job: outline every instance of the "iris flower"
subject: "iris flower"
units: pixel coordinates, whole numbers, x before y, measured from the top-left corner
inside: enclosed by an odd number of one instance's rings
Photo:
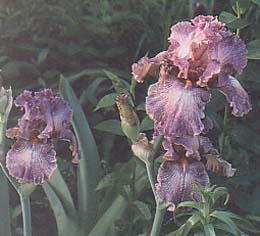
[[[213,148],[208,139],[203,136],[212,125],[209,118],[204,115],[205,106],[210,100],[210,88],[216,89],[225,95],[232,109],[232,115],[240,117],[252,110],[248,95],[236,78],[231,75],[235,72],[241,74],[247,63],[247,51],[243,42],[237,35],[229,31],[224,24],[218,21],[217,17],[209,16],[198,16],[189,22],[181,22],[171,27],[168,50],[161,52],[153,58],[143,57],[139,62],[132,65],[132,75],[137,82],[142,83],[146,75],[155,75],[159,69],[159,82],[150,85],[146,99],[146,111],[149,117],[154,120],[155,136],[162,135],[165,139],[163,145],[166,151],[164,161],[159,170],[157,189],[158,196],[164,201],[175,204],[181,201],[192,199],[191,190],[197,181],[204,185],[208,182],[208,178],[204,166],[200,161],[201,157],[215,156],[214,163],[209,160],[207,167],[214,170],[222,168],[224,173],[229,176],[234,175],[234,170],[229,163],[220,158],[217,150]]]
[[[78,163],[79,159],[79,154],[76,139],[70,128],[72,117],[72,110],[68,103],[51,90],[49,89],[44,89],[44,91],[36,92],[25,91],[17,97],[14,103],[17,107],[21,108],[24,112],[23,116],[19,119],[17,126],[9,129],[6,132],[7,137],[14,139],[15,137],[16,141],[8,152],[6,158],[6,165],[10,174],[22,183],[26,183],[41,184],[49,178],[57,166],[56,161],[56,154],[52,143],[54,139],[69,141],[74,163]]]

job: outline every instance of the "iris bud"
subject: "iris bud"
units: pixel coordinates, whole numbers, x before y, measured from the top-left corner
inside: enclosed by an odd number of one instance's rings
[[[128,95],[123,93],[116,97],[116,103],[120,114],[121,124],[122,129],[125,135],[132,140],[137,140],[139,136],[140,127],[140,123],[136,113],[131,105],[128,100]]]

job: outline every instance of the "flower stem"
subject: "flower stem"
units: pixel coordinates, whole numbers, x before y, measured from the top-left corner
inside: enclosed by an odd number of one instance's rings
[[[237,18],[240,19],[241,17],[240,6],[238,1],[236,1],[236,10]],[[240,31],[240,30],[238,27],[236,30],[236,33],[239,37]]]
[[[148,176],[149,181],[155,198],[156,199],[155,183],[156,181],[155,173],[154,168],[154,161],[156,154],[161,146],[162,144],[163,138],[160,134],[159,136],[157,136],[154,142],[153,148],[154,152],[152,154],[151,158],[147,159],[147,161],[145,161],[146,168]]]
[[[156,211],[154,220],[152,228],[150,235],[151,236],[159,236],[161,228],[163,221],[163,220],[166,210],[165,204],[161,203],[162,202],[157,201],[156,207]]]
[[[162,202],[160,202],[156,194],[155,184],[156,180],[154,168],[154,159],[156,155],[162,144],[163,138],[162,136],[159,136],[155,139],[153,147],[154,151],[152,156],[145,162],[147,172],[149,181],[155,198],[156,204],[156,211],[154,220],[150,236],[159,236],[161,228],[163,221],[164,215],[166,211],[166,205]]]
[[[222,141],[220,146],[220,150],[222,154],[224,153],[225,143],[225,139],[227,126],[228,118],[228,109],[229,111],[228,106],[227,104],[225,107],[224,113],[223,126],[223,136]]]
[[[27,196],[20,195],[20,199],[22,211],[23,221],[23,236],[32,236],[31,219],[31,211],[30,202],[30,198]]]
[[[155,198],[156,198],[155,183],[155,175],[153,162],[148,161],[144,164],[146,164],[146,168],[148,176],[149,181],[153,192]]]

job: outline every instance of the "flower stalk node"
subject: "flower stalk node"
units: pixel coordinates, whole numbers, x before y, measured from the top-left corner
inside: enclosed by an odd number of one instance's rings
[[[140,133],[139,136],[139,138],[133,143],[131,147],[133,152],[135,155],[136,156],[145,163],[154,161],[152,159],[154,155],[154,152],[153,147],[149,142],[149,141],[144,133]]]

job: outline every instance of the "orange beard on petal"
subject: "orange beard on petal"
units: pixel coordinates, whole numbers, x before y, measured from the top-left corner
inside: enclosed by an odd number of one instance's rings
[[[183,171],[184,172],[186,172],[188,162],[186,158],[181,158],[180,161]]]
[[[185,88],[187,89],[192,88],[192,81],[190,80],[186,80],[185,83]]]

